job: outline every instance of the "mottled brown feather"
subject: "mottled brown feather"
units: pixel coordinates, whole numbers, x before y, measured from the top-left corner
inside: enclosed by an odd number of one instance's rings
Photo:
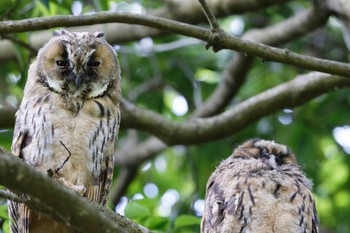
[[[105,40],[102,33],[72,33],[63,30],[54,32],[54,36],[39,52],[37,60],[33,62],[30,68],[22,102],[16,116],[16,122],[11,152],[39,171],[52,177],[62,184],[85,196],[93,201],[104,205],[107,199],[113,175],[115,148],[120,121],[119,105],[121,98],[121,86],[119,64],[112,47]],[[10,225],[12,233],[75,233],[75,230],[45,215],[28,209],[25,205],[9,202],[9,214],[11,221]]]
[[[206,193],[204,214],[202,219],[201,232],[206,233],[265,233],[269,232],[280,233],[318,233],[318,220],[313,197],[311,192],[312,184],[301,171],[297,164],[294,156],[287,147],[273,142],[257,139],[247,141],[236,149],[231,156],[222,162],[213,173],[209,179]]]

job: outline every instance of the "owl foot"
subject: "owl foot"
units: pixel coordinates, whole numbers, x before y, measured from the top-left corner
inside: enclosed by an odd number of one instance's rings
[[[64,185],[70,189],[71,189],[77,193],[78,194],[82,196],[86,193],[87,190],[85,186],[81,185],[75,185],[65,179],[66,178],[60,177],[56,177],[58,178],[55,178],[58,182]]]
[[[53,178],[57,181],[70,189],[71,189],[77,193],[78,194],[82,196],[86,194],[87,188],[85,186],[81,185],[76,185],[74,184],[62,177],[56,172],[52,171],[52,169],[50,169],[47,171],[49,176]]]

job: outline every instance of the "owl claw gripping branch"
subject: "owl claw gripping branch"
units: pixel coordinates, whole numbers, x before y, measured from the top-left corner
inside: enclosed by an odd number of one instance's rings
[[[105,205],[112,181],[115,147],[120,121],[119,105],[121,98],[120,70],[117,58],[113,49],[106,41],[101,32],[91,33],[84,32],[77,33],[60,30],[54,32],[52,38],[39,52],[37,58],[30,67],[27,82],[24,91],[24,96],[16,116],[16,122],[12,148],[12,153],[42,173],[49,175],[62,184],[95,202]],[[30,210],[27,206],[9,201],[9,213],[11,220],[10,227],[12,233],[73,233],[77,231],[56,221],[49,217],[38,212]]]

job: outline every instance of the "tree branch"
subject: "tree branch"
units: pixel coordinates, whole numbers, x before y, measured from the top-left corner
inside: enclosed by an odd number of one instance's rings
[[[201,5],[202,10],[206,17],[209,23],[210,27],[213,32],[217,31],[221,30],[220,29],[219,25],[215,16],[211,11],[208,6],[205,0],[198,0]]]
[[[33,168],[8,153],[4,149],[0,148],[0,183],[10,189],[18,193],[29,194],[30,200],[24,201],[26,204],[30,202],[34,203],[40,208],[44,208],[50,213],[57,217],[64,222],[69,224],[73,227],[86,233],[107,232],[113,233],[116,232],[130,232],[147,233],[152,232],[136,224],[119,215],[113,214],[116,221],[112,221],[106,214],[111,215],[110,211],[106,210],[98,205],[93,203],[87,199],[79,196],[71,190],[59,184],[52,179],[40,173]],[[97,207],[100,211],[96,211]]]
[[[116,22],[132,24],[138,24],[192,37],[206,41],[210,44],[214,44],[222,49],[231,49],[252,56],[258,56],[265,60],[270,60],[288,64],[307,69],[348,77],[350,77],[350,66],[349,64],[297,54],[285,49],[281,49],[245,40],[243,40],[223,32],[211,32],[210,30],[195,26],[166,19],[146,15],[122,13],[104,12],[100,12],[92,15],[74,16],[59,16],[35,18],[16,21],[5,21],[0,23],[0,35],[17,32],[22,32],[30,30],[48,29],[53,27],[72,26],[78,26],[112,22]]]
[[[104,31],[107,39],[111,44],[115,44],[132,41],[146,37],[153,37],[165,34],[165,32],[146,27],[131,25],[126,25],[114,23],[110,23],[111,24],[96,25],[80,27],[74,27],[69,30],[74,31]],[[155,10],[148,10],[146,11],[148,15],[156,16],[194,24],[206,21],[202,13],[197,0],[168,0],[165,7]],[[242,14],[246,12],[261,9],[276,4],[280,4],[288,2],[290,0],[271,0],[269,1],[253,0],[248,1],[244,0],[209,0],[208,3],[210,7],[214,11],[217,16],[224,16],[232,14]],[[35,32],[30,35],[30,44],[36,49],[40,48],[50,39],[53,34],[46,30],[45,31]],[[5,40],[0,42],[0,61],[7,61],[15,58],[15,52],[10,41]]]
[[[4,190],[0,190],[0,197],[4,198],[5,199],[14,201],[20,203],[24,203],[24,200],[23,200],[16,195],[8,191]]]
[[[193,119],[189,122],[179,123],[166,119],[150,111],[138,108],[130,103],[123,101],[121,105],[124,116],[124,127],[137,129],[146,131],[156,136],[169,145],[182,144],[186,145],[205,142],[222,138],[231,135],[241,129],[264,116],[285,108],[292,108],[304,103],[315,97],[338,88],[350,86],[350,80],[341,77],[313,72],[309,74],[300,76],[291,81],[282,84],[263,92],[244,101],[238,104],[229,110],[221,114],[210,118],[200,119]]]
[[[222,80],[208,99],[198,108],[191,114],[190,118],[202,117],[208,117],[220,113],[227,105],[243,83],[249,70],[249,68],[253,60],[252,57],[241,55],[237,55],[231,62],[224,72]],[[287,42],[298,37],[308,33],[319,27],[325,23],[325,19],[316,14],[314,9],[308,9],[280,23],[261,29],[249,30],[243,37],[259,42],[276,45]],[[127,166],[135,166],[136,164],[140,164],[165,149],[168,146],[158,139],[153,137],[133,148],[133,150],[123,150],[120,155],[117,156],[118,163]]]

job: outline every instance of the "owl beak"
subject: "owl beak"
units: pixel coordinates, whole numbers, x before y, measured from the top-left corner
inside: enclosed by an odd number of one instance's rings
[[[75,79],[75,85],[78,89],[81,85],[82,81],[81,77],[77,76]]]

